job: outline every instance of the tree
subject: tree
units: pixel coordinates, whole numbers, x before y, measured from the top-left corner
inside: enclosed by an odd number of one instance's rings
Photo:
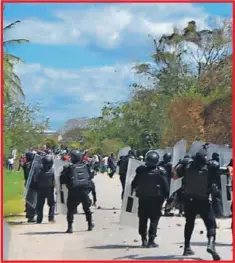
[[[6,40],[6,36],[8,31],[17,24],[22,22],[18,20],[4,27],[4,39],[3,43],[4,51],[4,65],[3,63],[4,71],[4,103],[7,103],[13,100],[19,100],[19,98],[24,98],[24,93],[22,87],[21,82],[19,78],[14,72],[14,65],[19,62],[23,62],[22,61],[19,57],[15,56],[14,55],[7,52],[7,47],[13,45],[17,44],[28,43],[29,41],[25,39],[14,39]]]
[[[51,149],[57,147],[58,147],[59,144],[58,139],[56,136],[49,136],[45,138],[44,139],[44,146],[45,144],[47,148]]]
[[[168,35],[163,35],[159,40],[153,39],[153,41],[155,52],[152,56],[154,63],[142,64],[136,65],[135,68],[137,74],[147,76],[152,82],[154,87],[160,92],[173,97],[175,94],[187,92],[192,88],[202,89],[201,92],[203,95],[208,96],[210,90],[201,87],[201,76],[209,72],[213,68],[215,69],[218,64],[231,54],[231,35],[231,21],[226,20],[211,30],[198,30],[197,26],[195,21],[190,21],[186,27],[182,30],[175,28],[173,33]]]
[[[40,112],[38,105],[33,106],[29,106],[20,102],[16,104],[14,103],[9,103],[4,106],[4,155],[8,155],[14,147],[20,152],[23,152],[28,148],[37,146],[43,143],[44,140],[43,131],[49,128],[49,120],[47,119],[42,121],[38,121],[38,115]]]
[[[63,136],[62,143],[68,146],[68,147],[77,148],[83,144],[84,136],[83,134],[85,130],[80,128],[75,128],[68,130]]]
[[[154,49],[153,62],[137,64],[134,68],[137,75],[146,77],[144,84],[135,83],[131,85],[132,91],[130,100],[124,103],[106,103],[103,108],[101,119],[88,129],[85,136],[91,146],[102,149],[104,140],[117,140],[138,150],[144,152],[149,149],[155,149],[168,146],[172,146],[183,137],[190,143],[199,137],[207,141],[215,143],[226,143],[231,144],[232,140],[231,126],[232,102],[232,70],[231,41],[231,21],[225,21],[218,26],[210,30],[199,30],[195,22],[191,20],[183,30],[174,28],[172,34],[164,35],[157,40],[153,38]]]

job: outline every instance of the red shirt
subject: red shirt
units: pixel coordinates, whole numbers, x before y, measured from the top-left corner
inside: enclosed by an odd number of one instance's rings
[[[89,160],[88,156],[85,155],[83,159],[83,161],[88,161]]]

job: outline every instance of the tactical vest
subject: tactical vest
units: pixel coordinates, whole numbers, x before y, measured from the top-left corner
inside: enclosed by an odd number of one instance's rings
[[[184,191],[185,197],[191,198],[202,199],[207,199],[209,195],[209,191],[208,187],[209,181],[209,174],[208,169],[206,165],[200,168],[197,167],[192,163],[186,167],[186,170],[184,178]]]
[[[140,179],[137,187],[136,192],[137,197],[143,198],[148,197],[155,197],[164,198],[164,191],[163,187],[164,187],[163,183],[162,176],[159,170],[159,167],[153,170],[148,170],[150,169],[145,166],[142,166],[141,169],[140,173],[143,173],[141,177],[140,175]]]
[[[90,175],[88,171],[88,168],[86,164],[82,163],[80,164],[74,164],[71,168],[71,173],[70,177],[71,183],[72,188],[80,187],[83,188],[87,188],[89,187]]]
[[[124,156],[120,161],[119,170],[119,174],[126,175],[128,168],[129,159],[133,157],[128,156]]]
[[[53,168],[52,168],[47,171],[42,171],[44,170],[40,171],[40,173],[38,179],[38,185],[39,189],[41,187],[53,187],[54,185],[54,172]]]

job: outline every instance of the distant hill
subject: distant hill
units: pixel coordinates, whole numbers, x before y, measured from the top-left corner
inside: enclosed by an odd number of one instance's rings
[[[70,130],[75,128],[79,128],[83,129],[88,127],[89,123],[93,120],[95,119],[93,118],[79,118],[75,119],[71,119],[65,122],[65,123],[59,130],[58,128],[58,133],[63,135],[65,133]]]

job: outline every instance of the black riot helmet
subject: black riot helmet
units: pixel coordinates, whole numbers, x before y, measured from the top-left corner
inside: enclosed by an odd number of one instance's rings
[[[158,155],[157,151],[151,150],[152,151],[148,151],[145,156],[145,162],[146,166],[155,168],[155,166],[156,168],[159,161],[159,153]]]
[[[43,168],[46,169],[44,170],[49,169],[53,166],[53,160],[52,156],[48,155],[46,155],[42,157],[42,160]]]
[[[204,149],[202,149],[196,153],[195,159],[194,159],[196,164],[202,166],[200,165],[205,165],[207,161],[207,151]]]
[[[26,152],[25,157],[26,155],[26,161],[28,162],[32,162],[34,158],[34,153],[32,152]]]
[[[73,164],[77,163],[82,162],[83,157],[83,153],[81,151],[77,150],[72,150],[69,155],[70,155],[71,159],[71,161]]]
[[[135,154],[133,150],[129,150],[128,153],[129,156],[135,156]]]
[[[214,160],[218,162],[220,161],[220,158],[218,157],[220,157],[218,153],[214,152],[212,155],[212,160]]]
[[[171,153],[165,153],[163,156],[163,161],[166,163],[171,161],[172,157]]]

